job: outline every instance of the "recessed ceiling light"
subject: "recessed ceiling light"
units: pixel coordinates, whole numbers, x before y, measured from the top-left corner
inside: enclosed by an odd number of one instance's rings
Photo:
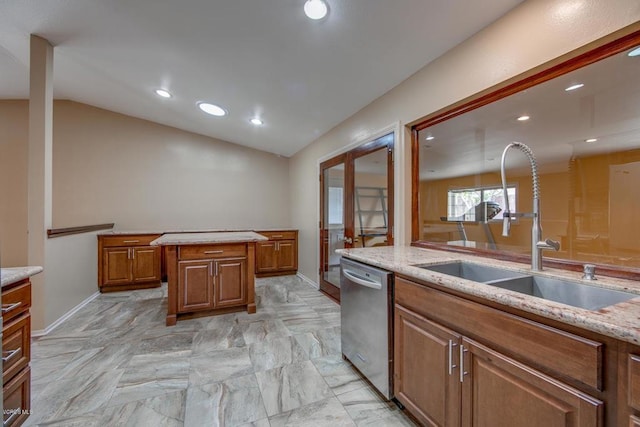
[[[517,120],[520,121],[526,121],[530,119],[530,117],[526,115],[525,115],[518,117]]]
[[[216,105],[208,103],[202,102],[198,104],[199,108],[206,113],[216,116],[225,116],[227,113],[224,109]]]
[[[565,91],[572,91],[583,87],[585,85],[581,83],[577,84],[575,84],[566,88],[565,87]]]
[[[585,142],[590,143],[596,142],[599,140],[596,138],[589,138],[591,139],[586,139]]]
[[[253,124],[257,126],[259,126],[263,124],[263,121],[261,119],[257,118],[253,118],[249,121]]]
[[[426,137],[426,140],[429,141],[436,139],[434,138],[436,137],[430,135]]]
[[[156,89],[155,92],[158,96],[165,98],[170,98],[172,97],[171,93],[166,90],[162,89]]]
[[[318,20],[324,18],[326,15],[328,10],[327,5],[323,0],[307,0],[304,5],[304,11],[307,17],[314,20]]]
[[[640,47],[636,47],[636,48],[629,52],[628,55],[630,57],[640,56]]]

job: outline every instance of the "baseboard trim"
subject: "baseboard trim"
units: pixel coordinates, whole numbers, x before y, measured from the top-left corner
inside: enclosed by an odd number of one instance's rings
[[[55,329],[57,327],[66,320],[72,316],[77,312],[100,295],[100,292],[96,292],[90,296],[70,310],[47,327],[42,330],[33,330],[31,334],[32,337],[40,337],[45,336]]]
[[[298,277],[309,285],[318,290],[319,290],[319,284],[317,284],[317,283],[306,276],[299,272],[297,272],[296,275]]]

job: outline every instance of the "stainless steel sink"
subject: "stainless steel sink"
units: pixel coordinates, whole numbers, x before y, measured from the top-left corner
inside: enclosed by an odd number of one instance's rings
[[[485,266],[473,263],[459,261],[444,264],[428,265],[415,265],[417,267],[473,281],[487,283],[499,280],[526,277],[526,274],[520,273],[515,271]]]
[[[640,296],[637,294],[592,286],[586,284],[524,273],[520,272],[461,261],[458,261],[435,265],[416,265],[416,267],[457,277],[540,298],[590,310],[596,310]]]
[[[580,283],[538,276],[527,276],[518,278],[511,279],[490,283],[493,286],[514,291],[528,295],[565,304],[590,310],[597,310],[612,305],[640,296],[636,294],[592,286]]]

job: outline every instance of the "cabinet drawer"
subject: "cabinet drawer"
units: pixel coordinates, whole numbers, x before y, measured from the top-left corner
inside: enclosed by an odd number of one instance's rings
[[[258,233],[264,236],[269,238],[271,240],[296,239],[297,232],[295,231],[268,231],[261,232],[263,231],[258,231]]]
[[[11,319],[28,310],[31,305],[31,282],[27,280],[23,283],[9,289],[3,289],[1,298],[2,304],[2,318],[4,323],[6,323]]]
[[[545,325],[430,288],[398,277],[395,282],[395,301],[400,304],[466,335],[484,343],[497,350],[540,369],[546,373],[551,373],[558,377],[572,379],[598,390],[602,390],[602,362],[603,344]]]
[[[629,375],[628,382],[629,380],[628,388],[629,392],[628,400],[629,400],[628,404],[635,409],[640,411],[640,355],[630,354],[628,358],[628,369]]]
[[[22,369],[28,365],[30,360],[30,313],[25,313],[20,317],[5,324],[2,331],[3,333],[2,339],[3,383],[6,383]]]
[[[3,387],[3,418],[4,426],[17,426],[22,424],[30,414],[30,368],[28,367],[21,371],[17,376],[8,383],[5,383]]]
[[[152,235],[131,235],[109,236],[100,236],[103,243],[103,247],[142,246],[148,246],[150,242],[161,236],[158,234],[154,234]]]
[[[179,251],[178,256],[180,260],[199,259],[206,259],[226,257],[246,256],[247,252],[245,244],[228,244],[226,245],[202,245],[182,246],[177,250]]]

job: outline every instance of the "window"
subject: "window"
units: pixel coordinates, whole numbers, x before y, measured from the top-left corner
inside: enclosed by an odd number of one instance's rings
[[[328,220],[330,225],[343,224],[343,187],[329,187],[328,202],[328,210],[329,208]]]
[[[502,187],[496,186],[482,187],[448,190],[447,220],[452,221],[469,221],[502,220],[505,207]],[[509,202],[509,207],[511,212],[516,212],[516,185],[507,185],[507,191]]]

